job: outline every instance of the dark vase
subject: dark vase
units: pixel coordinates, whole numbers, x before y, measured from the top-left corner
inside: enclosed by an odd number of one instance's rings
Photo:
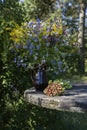
[[[34,88],[35,86],[36,91],[43,91],[47,86],[48,85],[46,73],[46,65],[44,64],[40,64],[42,65],[36,64],[38,65],[35,65],[33,70],[32,71],[32,81]]]

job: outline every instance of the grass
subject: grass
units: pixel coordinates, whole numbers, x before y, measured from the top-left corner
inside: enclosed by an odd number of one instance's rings
[[[75,75],[67,79],[68,80],[73,84],[87,84],[87,76],[85,75],[81,76],[79,75]]]
[[[30,115],[29,114],[31,121],[29,119],[29,124],[30,128],[27,129],[30,130],[31,127],[31,130],[86,130],[87,128],[87,114],[77,113],[73,112],[75,113],[60,111],[54,110],[42,108],[41,107],[33,106],[35,108],[30,111],[32,111]]]
[[[72,84],[87,84],[87,60],[85,60],[85,74],[84,75],[80,75],[80,74],[68,76],[66,79],[70,81],[71,81]]]

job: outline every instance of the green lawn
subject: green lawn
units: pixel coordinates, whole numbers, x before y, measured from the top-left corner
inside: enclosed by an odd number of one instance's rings
[[[72,81],[70,82],[73,84],[78,84],[82,83],[83,84],[87,84],[87,76],[73,75],[75,76],[72,76],[66,80]]]

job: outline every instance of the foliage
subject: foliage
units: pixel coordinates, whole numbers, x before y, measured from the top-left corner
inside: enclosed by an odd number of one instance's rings
[[[58,79],[54,80],[54,82],[59,83],[64,89],[68,89],[72,88],[72,86],[70,82],[70,81],[65,80],[61,79]]]
[[[22,4],[19,4],[19,0],[12,0],[14,1],[10,0],[2,0],[4,1],[1,0],[0,3],[0,8],[1,6],[0,12],[1,16],[0,14],[0,18],[2,18],[8,22],[10,21],[14,21],[18,23],[18,24],[22,24],[20,23],[22,22],[24,18],[24,13],[25,15]]]
[[[86,39],[85,32],[86,22],[85,24],[86,17],[85,19],[86,11],[86,4],[87,4],[86,0],[78,0],[80,1],[76,0],[66,0],[65,7],[64,5],[63,12],[64,16],[63,17],[66,24],[67,25],[71,26],[72,32],[73,34],[73,30],[77,30],[78,38],[77,44],[79,49],[79,54],[80,56],[78,62],[78,70],[80,74],[84,74],[85,72],[85,43],[86,45],[85,37]],[[66,17],[67,15],[67,19]]]
[[[21,49],[26,51],[27,53],[27,58],[29,58],[29,66],[31,66],[36,63],[41,63],[44,59],[47,63],[47,61],[51,59],[50,58],[55,52],[56,47],[50,44],[52,44],[56,44],[57,37],[63,33],[62,28],[62,26],[60,26],[60,23],[55,23],[57,22],[54,23],[50,21],[50,19],[44,21],[40,21],[38,18],[36,22],[35,20],[28,22],[30,23],[25,24],[21,27],[13,29],[13,30],[10,34],[11,38],[15,43],[16,48],[20,50]],[[52,37],[53,38],[54,38],[52,42],[53,43],[50,43]],[[53,36],[54,34],[55,38]],[[18,45],[19,47],[19,48],[17,47]],[[24,31],[25,33],[23,34]],[[25,31],[24,30],[25,28]],[[25,40],[22,40],[23,39]],[[52,46],[54,47],[51,47]],[[26,54],[25,55],[26,57]]]
[[[76,71],[77,58],[78,56],[76,55],[78,50],[77,49],[74,45],[73,43],[75,43],[77,39],[75,39],[76,35],[74,35],[70,36],[70,33],[67,27],[63,27],[61,23],[61,19],[55,19],[52,15],[52,18],[47,20],[38,20],[38,22],[35,20],[31,21],[27,23],[23,23],[24,20],[23,17],[25,13],[26,12],[22,12],[23,6],[20,4],[19,6],[18,0],[0,0],[0,130],[34,130],[49,129],[47,130],[54,129],[64,129],[63,126],[67,129],[68,128],[77,128],[78,130],[79,122],[76,118],[76,122],[75,124],[75,119],[74,115],[70,123],[69,116],[68,114],[67,116],[67,120],[66,119],[66,114],[62,116],[59,113],[57,116],[56,112],[49,110],[40,109],[36,107],[26,103],[23,99],[23,96],[24,90],[31,87],[31,82],[30,78],[31,72],[30,70],[31,66],[38,62],[41,63],[43,59],[44,60],[47,61],[49,68],[53,73],[50,72],[49,79],[55,79],[55,77],[62,76],[66,74],[66,72],[70,73]],[[84,126],[82,126],[83,129],[86,125],[83,119]],[[60,122],[61,125],[58,126],[57,121]],[[71,127],[74,121],[75,125],[74,127]],[[41,16],[42,12],[41,13],[41,14],[34,17],[38,17]],[[63,121],[64,125],[62,125],[61,121]],[[67,121],[69,123],[70,124],[66,125]],[[47,8],[49,6],[42,6]],[[48,51],[49,55],[46,55]],[[80,124],[81,122],[83,120],[80,120]],[[35,35],[35,33],[37,34],[39,35]],[[56,121],[54,119],[55,117]],[[40,49],[39,47],[40,44]],[[71,115],[70,118],[71,120]]]
[[[53,19],[49,18],[41,21],[39,19],[35,20],[32,20],[27,23],[22,24],[22,25],[20,28],[18,25],[14,28],[10,34],[11,38],[12,41],[13,39],[13,48],[14,49],[10,48],[16,52],[20,53],[21,54],[16,57],[15,58],[15,62],[16,64],[20,64],[22,66],[24,65],[26,69],[33,69],[34,65],[38,63],[41,64],[45,61],[47,65],[50,69],[51,70],[57,73],[58,72],[59,74],[70,70],[70,71],[74,70],[72,69],[77,67],[76,66],[73,61],[78,59],[76,57],[77,48],[73,46],[73,43],[76,42],[75,37],[74,39],[75,35],[71,37],[67,28],[63,27],[63,26],[61,23],[61,19],[57,19],[56,17],[52,18]],[[71,58],[72,56],[72,60],[71,62],[69,61]],[[70,67],[71,65],[72,63],[72,67]],[[77,56],[78,58],[78,55]]]
[[[16,81],[15,78],[16,77],[19,82],[17,75],[16,71],[17,73],[19,71],[15,70],[18,69],[12,64],[12,59],[13,55],[12,52],[9,51],[9,49],[12,44],[11,40],[10,42],[10,38],[9,34],[14,27],[15,27],[16,23],[16,21],[19,25],[23,21],[22,12],[23,13],[19,4],[18,0],[15,1],[7,0],[4,1],[0,0],[0,129],[2,130],[5,124],[8,125],[7,123],[10,117],[11,120],[11,109],[7,109],[7,104],[10,100],[11,102],[19,98],[18,96],[14,97],[14,94],[18,94],[16,92],[20,93],[19,92],[19,88],[17,88],[16,89],[16,85],[18,86]],[[21,92],[20,90],[21,95],[23,92],[24,91],[20,88]],[[16,84],[13,83],[13,78],[14,80],[17,84]],[[20,11],[21,13],[19,13]],[[12,73],[14,72],[16,73]],[[13,77],[14,75],[14,79]]]
[[[2,121],[0,121],[1,124],[0,127],[1,130],[20,130],[18,129],[25,130],[54,130],[52,129],[59,130],[74,130],[72,129],[76,130],[78,129],[80,130],[84,129],[85,130],[87,129],[87,122],[86,124],[87,119],[87,115],[85,114],[75,113],[65,112],[53,110],[42,108],[37,107],[30,104],[26,104],[23,100],[24,99],[19,99],[21,100],[17,100],[17,102],[7,102],[6,110],[5,110],[3,114],[3,118]],[[0,113],[0,119],[1,117],[2,113],[1,115]]]
[[[44,1],[40,0],[33,0],[35,1],[29,0],[25,0],[24,2],[26,13],[26,18],[28,21],[33,18],[36,18],[34,19],[39,18],[41,19],[44,18],[48,15],[48,13],[53,11],[54,10],[53,6],[54,7],[55,0],[42,0]]]

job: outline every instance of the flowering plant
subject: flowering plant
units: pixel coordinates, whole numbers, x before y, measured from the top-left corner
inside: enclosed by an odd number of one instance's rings
[[[65,89],[69,89],[73,87],[72,86],[69,81],[64,81],[60,79],[61,80],[53,80],[55,81],[50,80],[48,86],[43,90],[44,94],[48,95],[46,96],[51,96],[62,95],[63,94]]]
[[[13,40],[13,46],[10,48],[16,51],[18,55],[15,58],[15,63],[20,66],[22,66],[28,68],[34,68],[34,65],[38,63],[39,64],[43,64],[43,62],[46,62],[47,64],[53,72],[55,69],[55,75],[61,74],[66,72],[70,70],[70,65],[72,70],[73,70],[75,58],[71,58],[72,55],[76,54],[77,49],[75,49],[77,48],[71,45],[73,44],[70,44],[72,40],[70,38],[67,31],[67,28],[63,27],[62,24],[61,19],[57,18],[57,17],[53,19],[49,18],[45,20],[41,20],[37,19],[37,20],[34,19],[26,23],[23,23],[22,26],[16,25],[16,26],[12,31],[10,34],[11,38],[12,42]]]
[[[40,64],[44,63],[42,62],[47,62],[49,65],[51,60],[52,61],[53,59],[57,59],[57,62],[59,57],[58,44],[59,38],[61,37],[63,33],[63,29],[60,21],[57,20],[53,21],[51,19],[47,19],[43,21],[44,20],[40,21],[39,19],[36,20],[32,20],[28,22],[30,23],[23,23],[21,27],[17,25],[10,34],[12,42],[13,40],[14,42],[14,46],[13,46],[17,51],[21,50],[23,55],[18,57],[22,63],[23,65],[23,61],[24,63],[26,58],[26,64],[29,68],[33,68],[35,64],[39,63]],[[24,57],[24,59],[23,58]]]

